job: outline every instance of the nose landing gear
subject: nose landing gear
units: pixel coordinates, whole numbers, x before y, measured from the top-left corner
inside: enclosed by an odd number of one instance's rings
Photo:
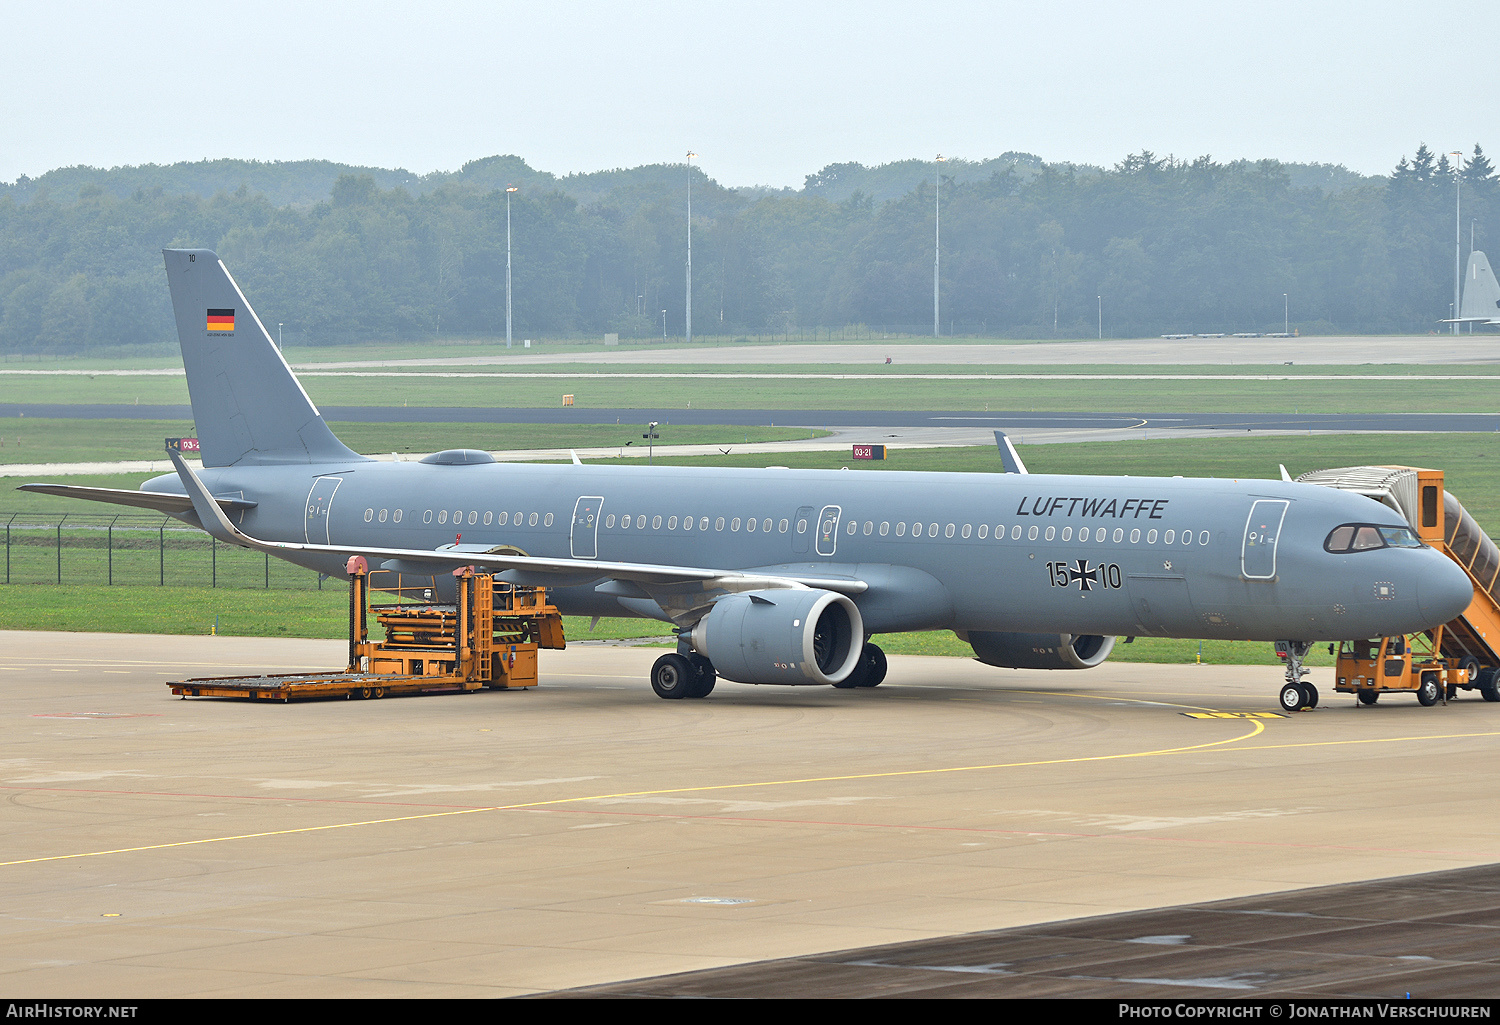
[[[1316,686],[1302,679],[1311,671],[1302,666],[1302,660],[1310,650],[1312,641],[1276,641],[1276,652],[1286,661],[1285,682],[1279,694],[1279,703],[1285,712],[1293,712],[1316,707],[1319,695]]]

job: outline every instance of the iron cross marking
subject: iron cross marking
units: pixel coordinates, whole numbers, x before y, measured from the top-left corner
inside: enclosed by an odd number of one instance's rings
[[[1099,568],[1090,569],[1086,560],[1081,559],[1076,562],[1077,569],[1068,569],[1069,580],[1067,584],[1078,583],[1081,591],[1092,591],[1092,584],[1099,583]]]

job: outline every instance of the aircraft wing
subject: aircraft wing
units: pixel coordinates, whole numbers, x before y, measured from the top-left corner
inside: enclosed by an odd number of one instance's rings
[[[31,483],[18,486],[18,490],[103,502],[153,510],[168,514],[178,514],[192,511],[193,505],[190,497],[132,490],[57,484]],[[219,498],[215,500],[220,507],[228,511],[241,511],[256,507],[257,502],[237,498]]]
[[[695,622],[721,595],[752,590],[810,587],[857,595],[868,589],[867,582],[851,577],[819,577],[767,575],[717,569],[594,560],[540,558],[461,549],[455,546],[435,549],[402,549],[265,541],[249,536],[233,524],[199,479],[175,451],[167,451],[184,484],[193,508],[207,531],[221,540],[268,553],[299,552],[353,556],[395,564],[392,568],[426,572],[469,566],[491,570],[512,583],[563,586],[598,581],[596,589],[628,601],[634,599],[652,602],[672,621],[684,625]]]

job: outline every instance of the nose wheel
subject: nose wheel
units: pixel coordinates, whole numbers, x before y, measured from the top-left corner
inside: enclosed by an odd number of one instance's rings
[[[1312,641],[1280,641],[1275,645],[1286,661],[1285,682],[1279,693],[1279,705],[1288,713],[1316,707],[1319,695],[1316,686],[1302,679],[1311,671],[1302,666],[1302,660],[1310,650]]]

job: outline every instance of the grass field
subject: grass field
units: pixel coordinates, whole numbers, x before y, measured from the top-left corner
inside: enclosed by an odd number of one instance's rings
[[[0,587],[0,629],[151,634],[206,635],[215,629],[223,636],[347,638],[347,587],[330,582],[322,592],[184,587],[48,585],[37,584]],[[1176,664],[1239,664],[1272,666],[1278,664],[1271,645],[1262,643],[1139,638],[1131,644],[1116,643],[1112,661]],[[565,617],[565,635],[573,641],[662,637],[671,631],[664,623],[636,619],[602,619],[592,632],[587,617]],[[949,631],[878,635],[876,641],[888,653],[972,658],[973,650]],[[1332,666],[1325,648],[1316,648],[1307,661],[1310,666]],[[1005,680],[997,669],[997,683]]]
[[[642,445],[643,424],[635,423],[615,425],[573,425],[470,423],[381,424],[337,422],[330,425],[345,444],[362,453],[430,452],[445,448],[467,447],[493,451],[548,448],[588,448]],[[86,462],[164,458],[163,439],[193,433],[191,421],[107,419],[61,419],[25,417],[0,420],[0,465],[52,462]],[[662,427],[656,449],[678,445],[718,445],[727,447],[744,443],[810,439],[824,433],[801,428],[710,426]]]
[[[498,372],[479,377],[399,376],[395,377],[305,376],[303,382],[315,402],[325,406],[377,406],[528,407],[560,405],[562,394],[573,394],[578,408],[624,408],[658,411],[691,408],[842,409],[1041,411],[1093,410],[1134,413],[1203,412],[1323,413],[1377,410],[1405,412],[1493,412],[1493,367],[1475,368],[1480,381],[1299,380],[1243,378],[1184,381],[1138,380],[1076,381],[1068,368],[1054,368],[1056,380],[986,380],[976,376],[996,367],[944,367],[931,370],[974,374],[974,379],[881,380],[879,370],[836,380],[806,378],[810,372],[849,373],[849,368],[790,365],[778,368],[674,367],[619,368],[645,377],[612,377],[574,367],[553,368],[569,376],[543,379],[511,376]],[[111,377],[21,377],[0,374],[0,403],[187,404],[186,380],[179,376]],[[693,369],[718,373],[780,371],[784,379],[682,378],[680,374]],[[1196,368],[1227,375],[1245,368]],[[1012,368],[1041,373],[1049,368]],[[11,426],[0,420],[0,436]],[[1120,368],[1093,368],[1111,374]]]

